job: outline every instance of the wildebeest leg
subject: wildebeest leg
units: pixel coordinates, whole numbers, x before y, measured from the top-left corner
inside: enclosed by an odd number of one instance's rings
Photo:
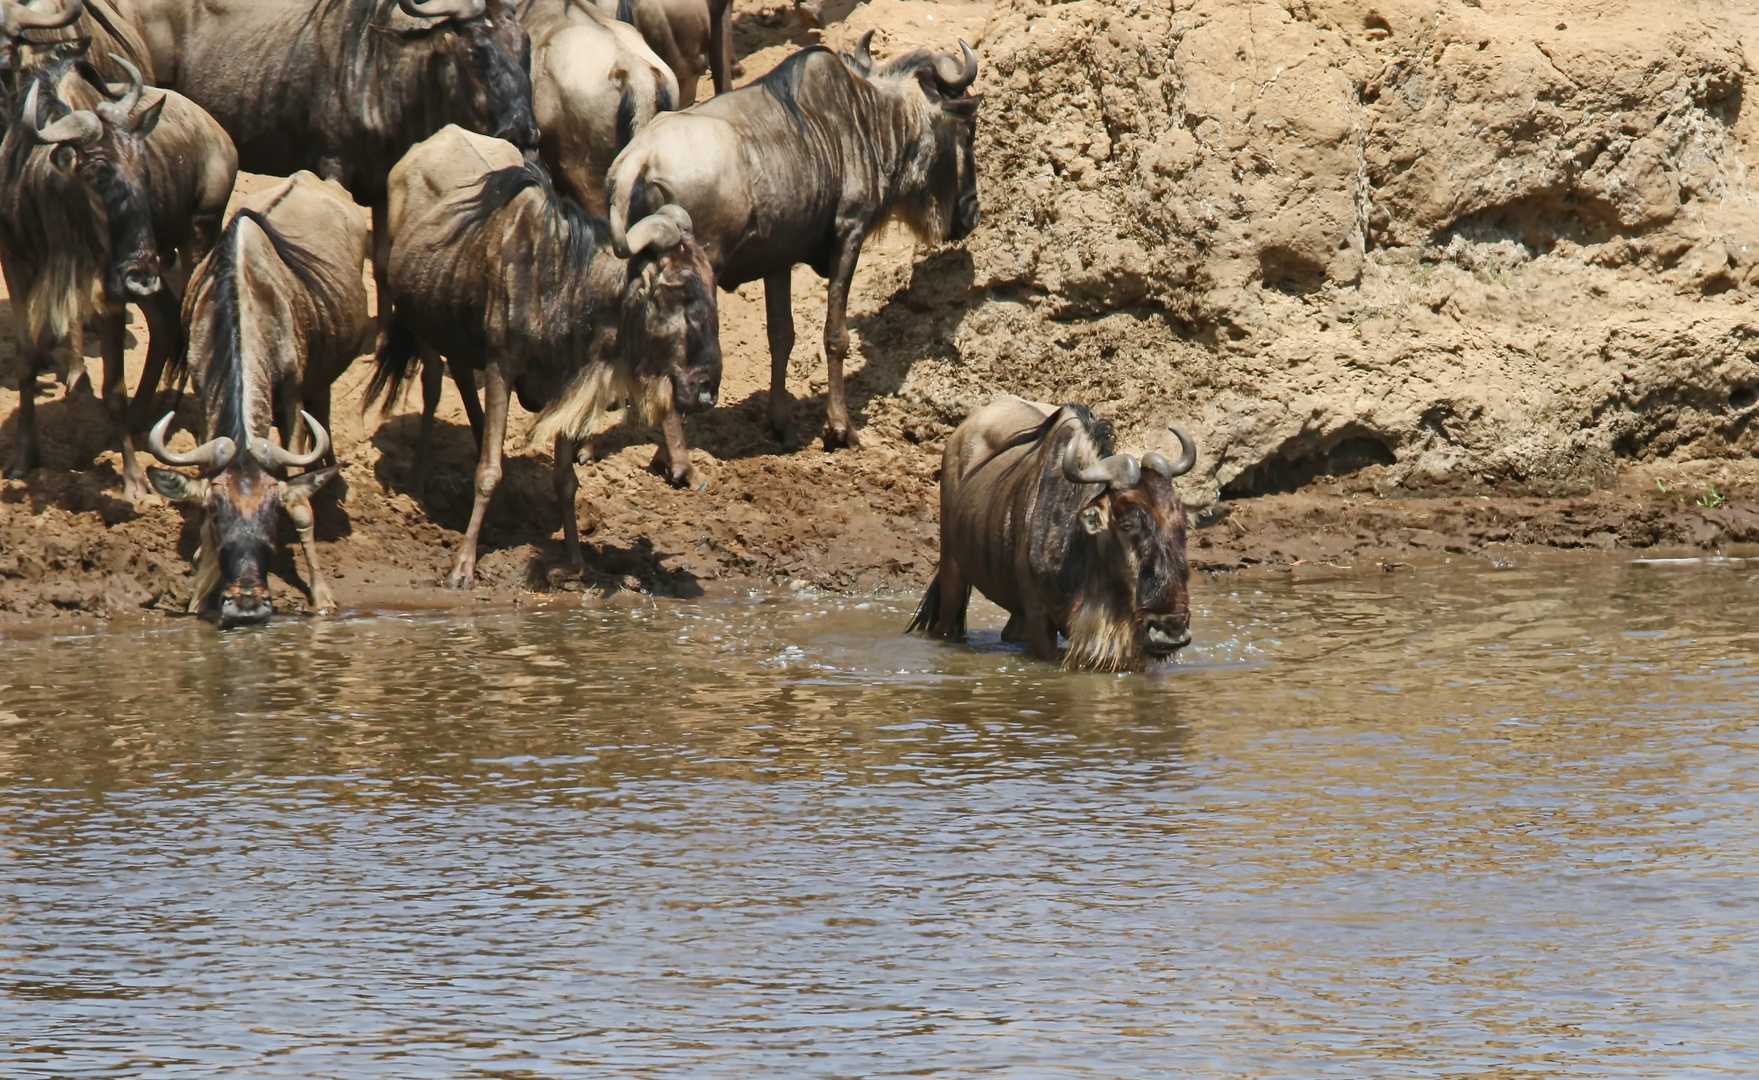
[[[929,628],[930,632],[943,638],[960,639],[965,635],[967,612],[972,587],[964,578],[956,562],[949,558],[943,558],[937,571],[936,582],[939,586],[938,609]]]
[[[423,411],[419,428],[414,464],[407,482],[412,497],[418,500],[425,499],[425,487],[430,465],[433,431],[443,385],[444,361],[424,345],[422,351],[421,381],[423,398]]]
[[[828,408],[824,444],[827,451],[841,446],[851,449],[860,449],[860,441],[851,423],[846,402],[843,365],[848,349],[847,314],[847,297],[861,248],[861,236],[858,231],[843,237],[843,245],[827,290],[827,309],[825,335],[825,349],[828,372]]]
[[[579,484],[575,468],[575,446],[573,440],[564,435],[557,435],[554,445],[553,486],[561,515],[564,534],[564,544],[571,566],[578,570],[585,564],[580,546],[575,499]]]
[[[710,15],[709,59],[713,85],[717,95],[729,91],[736,67],[732,57],[730,28],[732,13],[732,0],[710,0]]]
[[[791,271],[784,271],[764,279],[766,311],[766,325],[772,360],[772,376],[769,400],[769,415],[772,434],[786,450],[797,450],[800,444],[798,430],[791,418],[791,403],[786,386],[786,374],[795,340],[795,334],[791,306]]]
[[[1029,608],[1018,617],[1024,622],[1025,639],[1031,652],[1039,659],[1055,663],[1061,658],[1057,642],[1058,633],[1048,613]]]
[[[98,318],[100,349],[103,361],[103,379],[102,400],[121,438],[123,465],[123,498],[136,504],[145,498],[149,490],[142,465],[137,459],[130,432],[130,412],[124,363],[125,331],[124,315],[120,312],[101,314]],[[147,387],[143,375],[142,391]]]
[[[654,461],[657,466],[662,454],[666,463],[666,476],[675,485],[700,490],[690,458],[689,446],[685,438],[681,415],[676,410],[668,410],[661,424],[663,439],[662,446]]]
[[[315,515],[308,499],[288,499],[284,505],[295,527],[307,561],[310,577],[311,601],[315,611],[328,613],[335,610],[336,603],[320,566],[315,538]]]
[[[478,542],[487,507],[502,474],[501,459],[510,399],[511,385],[504,375],[499,360],[489,362],[485,371],[485,435],[475,476],[475,495],[470,522],[448,582],[449,587],[459,588],[468,587],[474,581]]]
[[[1004,642],[1021,643],[1027,641],[1027,635],[1022,618],[1019,614],[1010,612],[1010,616],[1002,631],[1000,639]]]
[[[13,457],[6,467],[5,475],[7,479],[21,479],[40,464],[35,405],[35,399],[38,387],[37,374],[45,359],[44,351],[20,342],[16,362],[19,399],[17,431]]]
[[[460,396],[475,439],[480,450],[483,437],[484,414],[478,395],[473,372],[469,368],[447,361],[452,379]]]
[[[389,333],[392,306],[388,269],[391,241],[388,230],[388,212],[386,200],[382,197],[371,206],[371,223],[372,243],[371,256],[375,289],[375,313],[377,336],[375,351],[382,351]]]
[[[140,304],[148,329],[148,347],[143,371],[133,399],[129,425],[131,430],[144,430],[158,418],[153,415],[155,401],[167,362],[184,349],[179,299],[167,289],[162,289]]]

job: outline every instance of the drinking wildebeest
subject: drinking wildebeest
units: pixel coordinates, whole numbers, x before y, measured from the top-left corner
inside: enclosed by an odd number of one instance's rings
[[[541,132],[540,151],[560,191],[578,201],[590,214],[601,215],[605,212],[605,175],[612,161],[634,134],[657,114],[675,109],[679,96],[677,80],[631,26],[615,21],[584,0],[523,0],[519,14],[532,40],[532,75],[535,113]]]
[[[1138,458],[1113,452],[1111,426],[1077,403],[1056,407],[1005,395],[972,414],[952,434],[945,449],[941,474],[941,550],[937,573],[908,628],[954,638],[962,636],[972,587],[1011,614],[1002,639],[1025,642],[1039,659],[1056,660],[1059,633],[1067,640],[1064,667],[1118,670],[1169,654],[1190,642],[1185,509],[1171,481],[1195,464],[1196,445],[1182,430],[1171,426],[1184,451],[1172,464],[1156,452]]]
[[[164,416],[148,438],[151,451],[166,464],[199,468],[198,478],[158,467],[149,470],[154,487],[166,498],[203,507],[192,613],[217,596],[216,613],[221,626],[262,622],[272,614],[266,577],[275,556],[276,508],[284,507],[295,526],[309,566],[311,603],[316,611],[334,610],[335,603],[318,561],[310,497],[341,467],[336,464],[289,476],[288,469],[309,469],[329,455],[328,416],[331,384],[358,354],[367,323],[367,301],[360,270],[369,246],[361,213],[339,186],[303,171],[271,189],[246,198],[190,284],[185,307],[193,382],[203,412],[202,443],[190,453],[172,453],[164,443],[173,415]],[[295,453],[302,416],[312,445]],[[280,444],[271,439],[271,426],[280,429]]]
[[[529,75],[529,40],[506,0],[254,0],[226,3],[194,3],[189,0],[131,0],[128,10],[148,41],[157,84],[178,90],[209,110],[237,142],[241,168],[281,176],[304,168],[340,181],[361,204],[373,206],[375,234],[383,235],[383,203],[387,174],[408,148],[452,122],[535,149],[537,141]],[[384,244],[375,237],[374,269],[381,296],[386,291]]]
[[[147,491],[128,432],[134,428],[124,385],[125,304],[141,305],[150,333],[146,366],[135,398],[136,412],[151,398],[168,363],[175,367],[183,358],[176,294],[164,286],[164,264],[175,251],[186,269],[211,246],[233,182],[237,163],[230,140],[201,109],[174,93],[144,90],[138,72],[124,59],[112,57],[132,77],[128,86],[110,86],[78,56],[80,49],[59,45],[60,54],[17,75],[27,90],[0,149],[0,247],[21,341],[18,366],[21,397],[18,442],[6,475],[22,476],[37,464],[36,378],[54,346],[97,314],[104,369],[103,400],[123,436],[124,496],[135,502]],[[43,125],[44,108],[56,119]]]
[[[612,166],[607,192],[612,241],[622,251],[625,224],[669,202],[685,207],[723,289],[763,279],[772,369],[769,414],[772,430],[785,447],[799,445],[785,382],[794,336],[790,294],[791,269],[803,261],[828,280],[825,348],[829,377],[826,447],[859,445],[846,405],[842,365],[848,348],[845,305],[864,238],[889,219],[904,223],[926,242],[957,240],[968,234],[979,219],[972,140],[980,98],[964,93],[977,76],[977,57],[962,41],[960,58],[917,49],[877,69],[866,59],[869,34],[848,63],[821,47],[795,53],[764,78],[683,112],[660,116],[638,133]]]
[[[628,399],[665,434],[660,453],[676,482],[689,482],[691,467],[682,432],[681,415],[714,405],[721,369],[713,275],[682,210],[668,205],[627,230],[627,261],[606,247],[606,225],[554,190],[542,165],[524,162],[512,144],[449,127],[417,147],[393,170],[389,202],[392,298],[398,321],[379,355],[369,400],[382,393],[390,401],[408,377],[419,340],[456,365],[485,372],[485,418],[471,519],[448,582],[458,588],[474,579],[477,543],[488,502],[499,481],[510,394],[517,389],[523,407],[541,413],[532,444],[554,441],[554,487],[562,509],[565,540],[571,561],[582,564],[574,508],[576,443],[588,435],[607,406]],[[418,461],[426,461],[433,403],[424,417]]]

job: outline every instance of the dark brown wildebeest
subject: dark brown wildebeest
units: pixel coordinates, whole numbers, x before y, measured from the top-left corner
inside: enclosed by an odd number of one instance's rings
[[[730,51],[731,0],[592,0],[599,9],[620,22],[634,27],[661,61],[675,74],[680,109],[694,105],[702,72],[711,71],[716,94],[728,92],[733,68]]]
[[[282,176],[304,168],[340,181],[360,203],[373,207],[375,232],[382,236],[385,182],[391,168],[409,148],[450,122],[500,137],[535,152],[538,137],[529,78],[529,38],[505,0],[128,0],[127,8],[147,40],[157,84],[180,91],[211,112],[237,143],[242,169]],[[374,273],[383,296],[386,248],[375,236]]]
[[[859,445],[845,401],[843,363],[848,347],[846,308],[849,287],[865,237],[889,219],[904,223],[926,242],[961,239],[975,227],[979,215],[972,141],[979,97],[965,95],[978,72],[975,54],[961,41],[962,58],[916,50],[862,76],[869,36],[848,63],[821,47],[795,53],[764,78],[683,112],[658,117],[636,135],[612,167],[607,194],[613,244],[621,246],[624,224],[668,202],[684,207],[724,289],[763,279],[772,369],[769,413],[772,430],[786,447],[799,445],[784,379],[794,339],[789,283],[793,265],[804,262],[829,281],[824,346],[830,376],[826,447]]]
[[[1024,641],[1040,659],[1056,660],[1059,633],[1067,640],[1064,667],[1120,670],[1169,654],[1190,642],[1185,509],[1171,481],[1195,465],[1196,445],[1177,427],[1170,428],[1184,448],[1179,461],[1170,463],[1157,452],[1138,458],[1113,452],[1111,427],[1077,403],[1055,407],[1005,395],[969,416],[947,441],[941,473],[941,550],[937,573],[908,629],[923,629],[945,638],[962,636],[972,587],[1011,614],[1003,640]]]
[[[79,329],[88,315],[97,315],[104,366],[103,399],[123,436],[125,497],[136,502],[147,490],[134,451],[124,378],[125,304],[140,304],[151,334],[135,412],[150,399],[167,364],[178,364],[182,355],[176,295],[164,285],[161,260],[179,251],[187,267],[211,245],[232,186],[236,162],[229,139],[201,110],[175,94],[144,90],[136,71],[126,87],[109,87],[90,66],[66,54],[18,74],[26,90],[0,149],[0,248],[20,336],[18,371],[21,396],[18,441],[6,475],[21,477],[37,464],[36,379],[56,343]],[[44,109],[55,119],[44,126]]]
[[[691,469],[681,415],[714,406],[722,367],[712,272],[682,210],[667,206],[627,230],[628,260],[608,250],[605,224],[555,192],[541,164],[525,163],[513,145],[449,127],[417,147],[393,170],[389,202],[392,298],[398,321],[380,354],[368,397],[394,397],[408,377],[418,342],[467,370],[484,371],[485,417],[471,519],[448,583],[459,588],[473,581],[481,523],[500,476],[510,394],[517,389],[523,408],[542,413],[530,441],[555,446],[554,480],[570,560],[582,564],[575,512],[575,448],[610,405],[627,400],[664,433],[663,457],[675,482],[690,482]],[[431,400],[416,453],[425,462],[431,428]]]
[[[172,453],[164,443],[173,415],[164,416],[148,438],[151,451],[167,464],[201,469],[197,478],[159,467],[149,470],[153,485],[165,498],[204,509],[191,613],[211,606],[221,626],[263,622],[272,614],[266,576],[275,556],[276,507],[284,508],[295,525],[309,565],[313,609],[331,611],[336,606],[317,559],[311,496],[341,468],[336,464],[290,476],[288,469],[309,469],[327,456],[331,443],[325,427],[332,383],[358,354],[367,323],[367,300],[360,269],[368,248],[367,229],[358,210],[340,187],[303,171],[275,187],[244,199],[213,251],[192,277],[184,310],[194,385],[203,413],[203,440],[191,453]],[[312,445],[303,452],[293,452],[302,416]],[[271,439],[271,426],[280,429],[280,444]]]
[[[654,54],[635,28],[613,20],[584,0],[523,0],[519,15],[532,40],[532,77],[535,111],[541,134],[540,151],[559,189],[597,217],[604,214],[605,175],[613,159],[634,134],[657,114],[676,108],[679,87],[671,71]]]

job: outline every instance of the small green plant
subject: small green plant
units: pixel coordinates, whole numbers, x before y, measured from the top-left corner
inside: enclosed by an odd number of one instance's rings
[[[1659,491],[1665,495],[1669,495],[1678,501],[1683,503],[1686,498],[1686,493],[1669,489],[1667,485],[1661,480],[1656,481]]]
[[[1728,500],[1715,490],[1714,486],[1709,486],[1702,497],[1696,500],[1696,505],[1708,508],[1715,508],[1721,506]]]

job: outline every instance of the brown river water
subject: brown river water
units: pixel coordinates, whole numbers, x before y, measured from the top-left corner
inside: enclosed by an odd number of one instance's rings
[[[1575,561],[1500,569],[1481,563],[1321,580],[1233,576],[1194,582],[1195,645],[1164,671],[1126,676],[1066,675],[998,643],[993,607],[973,648],[901,636],[909,600],[818,597],[297,621],[223,634],[194,622],[152,623],[84,635],[19,630],[0,638],[0,1077],[1678,1077],[1759,1075],[1759,568]]]

